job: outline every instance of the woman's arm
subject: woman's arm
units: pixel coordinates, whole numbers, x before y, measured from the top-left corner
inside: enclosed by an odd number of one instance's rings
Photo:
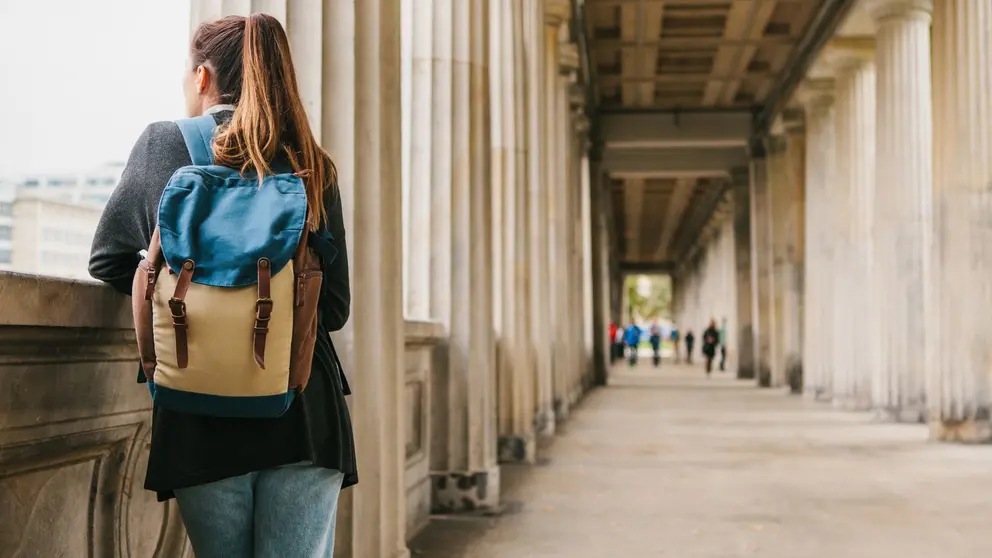
[[[340,194],[339,189],[335,186],[325,192],[325,206],[327,214],[327,231],[330,235],[330,242],[335,249],[336,255],[331,262],[324,261],[324,274],[320,304],[320,310],[323,322],[329,331],[337,331],[344,327],[350,315],[350,287],[348,257]]]
[[[108,201],[97,227],[92,246],[89,271],[94,278],[108,283],[121,293],[130,294],[134,274],[140,259],[138,252],[147,248],[157,221],[157,204],[165,187],[175,170],[191,162],[179,129],[173,122],[157,122],[148,126],[134,145],[119,183]]]

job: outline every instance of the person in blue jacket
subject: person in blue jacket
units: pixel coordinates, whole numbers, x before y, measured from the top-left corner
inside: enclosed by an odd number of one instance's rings
[[[637,363],[637,358],[638,346],[640,342],[642,331],[637,325],[632,322],[624,331],[624,341],[628,348],[628,358],[631,366],[635,366]]]

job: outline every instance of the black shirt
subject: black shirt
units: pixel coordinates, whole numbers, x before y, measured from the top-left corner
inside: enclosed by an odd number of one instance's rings
[[[277,466],[304,461],[344,473],[346,487],[357,483],[357,469],[351,421],[344,396],[351,393],[328,333],[342,328],[347,320],[350,306],[347,252],[339,191],[328,187],[324,202],[328,217],[324,229],[329,232],[338,255],[330,262],[324,262],[324,279],[319,305],[318,332],[311,378],[305,391],[299,395],[286,413],[278,418],[251,419],[206,417],[153,408],[151,448],[144,488],[157,492],[159,501],[171,498],[175,489],[198,485]],[[140,257],[138,252],[147,248],[157,222],[158,203],[169,179],[176,170],[192,163],[178,126],[172,122],[160,122],[149,125],[135,144],[119,184],[107,204],[95,233],[90,264],[90,274],[128,295]],[[232,112],[226,110],[213,115],[220,125],[229,120]]]

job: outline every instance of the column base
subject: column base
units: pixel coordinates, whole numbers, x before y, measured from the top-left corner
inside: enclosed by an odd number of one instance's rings
[[[992,443],[992,423],[988,419],[982,420],[971,419],[962,421],[952,420],[938,420],[929,422],[930,437],[932,441],[967,444],[983,444]]]
[[[565,422],[568,418],[570,411],[570,406],[568,401],[561,399],[556,399],[554,402],[554,414],[556,418],[556,422],[561,423]]]
[[[498,440],[498,459],[500,463],[512,463],[533,464],[536,460],[536,437],[533,434],[529,435],[523,435],[501,436]]]
[[[581,400],[585,391],[584,385],[579,384],[581,385],[577,385],[569,395],[569,408],[576,406]]]
[[[737,379],[755,379],[755,368],[751,365],[747,365],[745,366],[739,366],[737,370]]]
[[[870,402],[860,400],[854,397],[847,396],[843,397],[839,396],[834,396],[831,401],[833,407],[840,410],[861,412],[866,411],[870,411],[872,407]]]
[[[769,365],[761,363],[759,363],[757,367],[757,372],[758,386],[764,388],[772,387],[771,369]]]
[[[906,407],[904,408],[875,408],[875,419],[884,422],[889,422],[915,424],[927,424],[927,411],[922,408]]]
[[[553,437],[556,433],[556,424],[557,420],[554,411],[551,409],[546,409],[537,413],[534,420],[535,432],[538,437]]]
[[[439,514],[449,514],[494,509],[498,507],[500,496],[500,470],[498,465],[485,471],[467,472],[463,471],[443,472],[431,472],[432,488],[432,513]]]
[[[829,403],[832,399],[831,393],[822,387],[808,387],[804,386],[803,394],[805,399],[819,403]]]
[[[803,389],[803,368],[801,359],[797,356],[794,355],[790,357],[787,357],[786,374],[787,380],[791,393],[796,394],[801,394]]]

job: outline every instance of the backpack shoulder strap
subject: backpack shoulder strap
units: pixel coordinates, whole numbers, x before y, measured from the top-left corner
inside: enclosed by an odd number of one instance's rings
[[[199,117],[179,120],[175,121],[181,132],[193,164],[200,166],[213,165],[213,151],[211,146],[216,124],[213,115],[204,115]]]

